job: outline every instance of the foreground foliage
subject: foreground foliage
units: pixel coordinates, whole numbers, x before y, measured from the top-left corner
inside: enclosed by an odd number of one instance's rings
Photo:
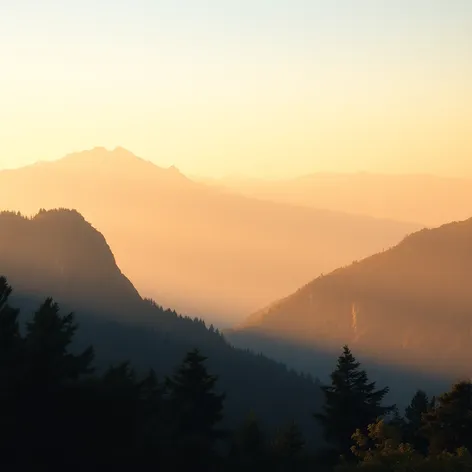
[[[61,314],[59,307],[51,298],[45,299],[22,330],[18,321],[19,311],[8,304],[11,289],[4,277],[0,279],[0,467],[9,470],[80,471],[127,470],[198,471],[292,471],[333,470],[343,472],[360,469],[375,471],[472,471],[472,383],[462,382],[436,399],[430,399],[419,389],[402,417],[395,407],[382,404],[389,388],[377,388],[345,345],[331,378],[331,384],[322,388],[326,398],[324,409],[314,415],[324,430],[326,442],[309,446],[309,438],[304,438],[298,424],[290,422],[271,432],[250,412],[240,420],[240,426],[231,430],[223,426],[226,393],[219,392],[217,376],[208,373],[205,356],[197,349],[190,350],[171,375],[161,379],[151,370],[144,375],[137,373],[126,361],[99,373],[93,368],[94,350],[91,346],[74,353],[70,347],[77,329],[73,314]]]

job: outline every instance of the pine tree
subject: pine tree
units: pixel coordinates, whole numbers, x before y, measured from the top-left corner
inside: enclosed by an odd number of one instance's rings
[[[300,456],[305,444],[302,434],[296,423],[292,421],[287,427],[281,429],[278,433],[272,445],[272,449],[276,459],[277,470],[282,471],[292,471],[297,470],[298,463]]]
[[[11,392],[15,379],[18,374],[19,358],[22,341],[20,333],[18,320],[19,310],[13,308],[7,303],[12,290],[5,277],[0,277],[0,394],[6,395],[7,391]]]
[[[365,432],[368,425],[375,422],[379,418],[394,410],[395,406],[382,406],[381,404],[385,396],[389,391],[388,387],[376,391],[376,383],[368,381],[367,373],[360,368],[360,364],[351,353],[348,346],[344,346],[342,355],[338,359],[336,368],[331,375],[331,385],[321,387],[325,396],[325,404],[322,412],[314,415],[323,427],[326,441],[340,454],[349,453],[352,442],[351,437],[358,428]]]
[[[223,419],[223,404],[225,395],[214,393],[217,377],[209,374],[204,364],[207,358],[196,349],[187,354],[181,365],[172,377],[167,379],[167,387],[172,426],[172,433],[176,449],[177,459],[184,468],[190,460],[196,468],[201,467],[210,467],[215,457],[214,451],[216,441],[224,436],[224,432],[215,426]]]
[[[73,314],[61,315],[59,306],[48,297],[34,314],[32,321],[27,323],[25,336],[23,342],[21,364],[17,367],[21,374],[18,390],[18,401],[24,405],[16,420],[22,425],[21,439],[29,448],[29,456],[24,457],[39,467],[47,467],[54,462],[57,467],[61,466],[67,469],[72,460],[71,455],[74,445],[66,431],[75,432],[71,424],[75,424],[77,417],[77,408],[81,406],[82,401],[79,392],[79,380],[81,376],[93,372],[90,366],[93,359],[93,349],[89,348],[78,354],[70,353],[69,348],[77,328]],[[43,433],[47,424],[48,434]],[[24,468],[29,468],[31,464],[24,464]]]
[[[32,321],[27,323],[27,331],[25,340],[27,377],[30,382],[39,386],[40,384],[45,388],[72,380],[77,380],[81,375],[90,374],[93,370],[90,366],[94,356],[93,348],[89,347],[81,353],[76,355],[72,354],[68,350],[78,326],[74,322],[74,314],[70,313],[64,316],[60,314],[59,305],[48,297],[34,314]]]
[[[17,439],[21,432],[21,425],[17,424],[18,413],[21,409],[21,405],[18,399],[18,387],[21,376],[21,371],[22,351],[23,341],[20,334],[18,320],[19,310],[12,308],[8,302],[12,289],[5,277],[0,277],[0,416],[1,420],[0,435],[0,460],[8,463],[10,454],[14,454],[14,448],[17,447]]]
[[[159,450],[164,438],[166,432],[164,421],[166,420],[163,396],[164,398],[165,388],[159,381],[155,373],[152,369],[146,377],[137,384],[139,397],[138,420],[139,427],[137,444],[153,450],[154,453]]]
[[[9,358],[13,353],[20,339],[19,325],[18,320],[19,310],[11,307],[8,303],[8,299],[12,292],[12,288],[8,283],[6,278],[2,276],[0,279],[0,366],[4,366],[10,359]]]
[[[426,454],[427,450],[427,441],[421,431],[423,426],[423,418],[430,409],[430,401],[426,393],[422,390],[418,390],[413,397],[411,403],[405,408],[405,423],[403,428],[404,434],[404,440],[413,446],[415,450]]]
[[[250,412],[248,416],[244,421],[240,427],[235,430],[233,434],[231,448],[229,456],[229,462],[230,470],[240,471],[241,470],[264,470],[268,461],[268,446],[267,439],[254,412]]]
[[[405,412],[405,418],[408,422],[410,424],[417,428],[421,427],[422,417],[427,411],[429,407],[429,400],[427,394],[421,390],[417,390],[411,401],[410,405],[406,407]]]

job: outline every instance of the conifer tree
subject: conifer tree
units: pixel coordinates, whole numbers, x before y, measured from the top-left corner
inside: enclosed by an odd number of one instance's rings
[[[277,470],[282,471],[292,471],[297,470],[297,465],[299,464],[300,456],[305,444],[302,434],[297,424],[292,421],[289,425],[279,431],[273,443],[272,449],[277,463]]]
[[[395,405],[395,407],[392,411],[388,420],[388,424],[397,428],[403,433],[405,429],[406,423],[405,419],[401,415],[397,407]]]
[[[17,421],[19,409],[22,407],[18,401],[18,384],[21,377],[21,357],[22,339],[20,333],[18,320],[19,310],[12,308],[8,302],[12,289],[5,277],[0,277],[0,416],[1,420],[0,435],[0,454],[1,460],[5,460],[9,454],[14,454],[14,449],[16,446],[16,440],[21,428]]]
[[[264,469],[267,464],[268,454],[268,447],[266,435],[262,429],[256,415],[251,411],[240,427],[235,430],[233,434],[231,448],[229,456],[229,460],[230,470],[240,471],[241,470],[259,470]]]
[[[45,388],[65,381],[76,380],[82,375],[89,374],[94,370],[90,367],[94,357],[93,348],[89,347],[81,353],[76,355],[69,352],[68,350],[78,326],[74,323],[74,314],[70,313],[64,316],[60,314],[59,305],[48,297],[34,314],[32,321],[27,323],[27,329],[25,341],[27,376],[30,382],[42,384]]]
[[[18,370],[21,374],[19,379],[17,401],[23,406],[16,418],[21,425],[21,440],[28,444],[30,464],[24,464],[25,469],[35,463],[40,468],[52,463],[67,469],[72,461],[70,452],[74,450],[74,443],[70,440],[71,434],[65,435],[63,431],[76,432],[72,426],[77,418],[77,406],[81,406],[81,397],[78,393],[80,376],[92,373],[93,348],[89,348],[78,354],[73,354],[69,349],[77,328],[73,314],[61,315],[59,307],[51,298],[47,298],[33,315],[32,321],[26,323],[26,334],[23,340],[21,360]],[[43,433],[47,424],[48,435]]]
[[[342,355],[338,359],[336,368],[331,375],[331,385],[322,386],[325,402],[322,413],[314,414],[315,418],[321,423],[326,441],[339,453],[348,455],[352,443],[351,438],[357,428],[364,432],[368,425],[375,422],[379,418],[394,410],[395,406],[382,406],[381,404],[385,396],[389,391],[388,386],[377,391],[375,382],[369,382],[366,371],[360,368],[360,363],[356,361],[348,346],[344,346]]]
[[[139,407],[137,412],[138,418],[137,445],[150,450],[155,454],[159,453],[166,438],[167,429],[165,422],[166,418],[164,401],[163,397],[165,392],[164,386],[159,382],[155,373],[152,369],[146,377],[137,384],[139,397]]]
[[[6,277],[0,277],[0,394],[5,398],[12,393],[19,374],[20,352],[22,345],[22,339],[20,333],[18,320],[19,310],[11,307],[8,302],[9,297],[12,292],[12,288],[8,283]]]
[[[5,368],[7,363],[12,361],[11,357],[18,346],[20,339],[19,325],[18,320],[19,310],[11,307],[8,303],[8,299],[12,292],[12,288],[8,283],[6,278],[2,276],[0,279],[0,366]]]
[[[211,468],[215,458],[215,442],[224,436],[224,432],[216,427],[223,417],[223,404],[225,395],[215,393],[217,377],[209,374],[204,364],[207,358],[200,354],[199,350],[195,349],[187,354],[182,363],[173,376],[167,379],[167,388],[171,419],[171,434],[175,438],[174,442],[176,457],[182,467],[187,467],[187,461],[191,460],[194,467]]]
[[[427,441],[422,432],[424,415],[430,410],[431,403],[426,393],[421,390],[417,390],[410,403],[405,410],[405,423],[403,428],[404,434],[404,440],[410,444],[419,452],[426,454],[427,450]]]

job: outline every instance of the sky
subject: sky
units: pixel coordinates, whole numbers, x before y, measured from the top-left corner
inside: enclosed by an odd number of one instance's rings
[[[0,167],[18,167],[40,160],[57,159],[68,153],[103,145],[111,149],[119,145],[162,166],[176,165],[183,173],[208,176],[241,175],[271,178],[294,176],[319,171],[424,172],[445,175],[472,175],[472,0],[79,0],[1,0],[0,5]]]

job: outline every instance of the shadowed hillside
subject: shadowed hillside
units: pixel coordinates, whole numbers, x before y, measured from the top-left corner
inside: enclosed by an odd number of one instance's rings
[[[294,365],[306,365],[306,360],[297,361],[295,353],[285,353],[271,345],[270,339],[276,340],[287,348],[287,344],[321,349],[331,349],[347,343],[356,350],[379,364],[387,363],[425,372],[447,375],[451,377],[470,377],[469,347],[472,339],[472,294],[470,276],[472,265],[472,219],[414,233],[393,248],[316,279],[290,296],[253,315],[242,325],[227,336],[237,344],[259,348],[263,345],[270,348],[263,350],[282,359]],[[298,352],[298,357],[303,358],[302,352]]]
[[[73,207],[103,233],[112,247],[120,267],[129,276],[140,292],[157,299],[166,306],[225,325],[240,321],[245,314],[269,303],[281,294],[290,293],[315,275],[329,271],[397,243],[401,238],[419,228],[414,225],[263,201],[232,194],[187,179],[176,168],[162,169],[121,148],[110,151],[97,148],[91,151],[70,155],[56,162],[41,163],[20,169],[0,172],[0,199],[3,208],[33,214],[41,208]]]
[[[265,357],[231,347],[213,326],[207,328],[202,320],[179,316],[176,312],[163,309],[150,300],[143,300],[128,279],[121,273],[103,236],[78,213],[70,210],[43,211],[29,220],[16,213],[0,213],[0,274],[6,276],[14,289],[12,304],[22,309],[22,315],[29,320],[31,314],[47,296],[52,296],[64,312],[74,310],[80,328],[76,337],[76,349],[83,349],[91,344],[95,347],[97,364],[101,369],[128,359],[140,371],[153,367],[160,377],[170,373],[188,351],[196,347],[209,357],[209,366],[220,376],[222,389],[227,392],[227,420],[232,423],[240,422],[252,409],[265,424],[272,426],[296,418],[305,431],[313,433],[316,429],[310,413],[320,405],[321,395],[316,383]],[[289,398],[293,398],[288,409],[286,403]]]
[[[0,213],[0,267],[3,273],[7,275],[17,291],[26,294],[42,296],[53,291],[58,301],[66,301],[79,309],[92,306],[96,309],[112,310],[115,314],[133,313],[142,303],[141,297],[128,279],[122,274],[104,237],[88,223],[84,219],[76,210],[61,210],[41,211],[29,220],[17,213],[7,212]]]
[[[418,222],[428,226],[437,226],[451,221],[467,219],[472,215],[472,183],[470,179],[451,178],[428,175],[386,175],[369,173],[333,174],[318,173],[290,180],[270,181],[240,178],[206,179],[207,183],[230,189],[251,197],[255,197],[276,202],[287,203],[350,213],[368,215],[379,218],[390,218],[396,220]]]

